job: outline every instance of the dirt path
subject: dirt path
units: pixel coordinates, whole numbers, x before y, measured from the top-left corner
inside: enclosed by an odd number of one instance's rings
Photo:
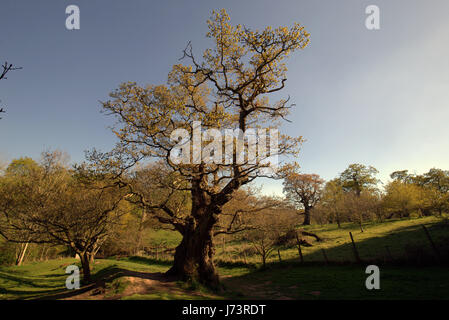
[[[106,282],[98,284],[89,290],[73,296],[64,298],[66,300],[116,300],[135,295],[150,295],[148,298],[160,299],[174,297],[181,297],[187,299],[217,299],[219,296],[181,288],[177,283],[176,279],[170,278],[161,273],[144,273],[125,270],[121,270],[120,276],[113,278],[118,280],[123,285],[124,289],[119,292],[115,292],[113,288],[108,287],[108,283],[112,280],[107,278]]]
[[[223,295],[182,288],[176,279],[168,277],[162,273],[148,273],[132,271],[118,268],[114,268],[100,281],[84,286],[77,290],[71,291],[64,291],[56,294],[38,297],[36,299],[55,300],[53,299],[74,300],[118,300],[127,297],[133,297],[139,299],[221,299],[225,298]],[[227,295],[233,292],[237,294],[234,298],[241,299],[262,299],[285,300],[295,299],[280,292],[276,286],[266,279],[259,279],[256,281],[232,281],[232,276],[222,276],[221,278],[227,289]]]

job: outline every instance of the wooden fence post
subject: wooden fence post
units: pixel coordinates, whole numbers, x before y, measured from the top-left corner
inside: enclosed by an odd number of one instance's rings
[[[280,251],[280,249],[277,249],[278,253],[279,262],[282,262]]]
[[[351,232],[349,232],[349,233],[352,243],[353,250],[356,261],[359,263],[361,262],[360,256],[359,255],[354,241],[353,236]]]
[[[425,226],[426,225],[422,225],[423,228],[430,243],[436,255],[438,260],[441,260],[440,254],[437,247],[434,242],[428,230]]]
[[[303,257],[301,247],[300,241],[297,233],[296,232],[296,237],[298,249],[299,256],[300,258],[300,262],[303,263],[304,259],[303,261]]]
[[[326,249],[321,249],[325,260],[326,265],[330,264],[329,263],[325,250]]]

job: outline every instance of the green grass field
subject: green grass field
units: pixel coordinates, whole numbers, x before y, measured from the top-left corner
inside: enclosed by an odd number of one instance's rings
[[[277,251],[269,260],[268,268],[261,270],[258,256],[247,257],[247,265],[243,264],[238,252],[241,243],[228,242],[225,247],[217,245],[217,261],[224,288],[216,293],[195,284],[162,281],[160,273],[169,269],[171,261],[168,257],[157,260],[150,257],[136,257],[96,260],[93,271],[95,280],[103,280],[104,288],[99,294],[85,293],[75,296],[65,288],[65,268],[72,263],[80,264],[74,259],[59,259],[42,262],[29,263],[19,267],[13,266],[0,266],[0,299],[69,298],[92,299],[224,299],[228,298],[241,299],[449,299],[449,271],[447,265],[437,265],[431,262],[434,254],[422,227],[426,225],[435,243],[441,248],[447,242],[449,235],[449,224],[445,218],[429,217],[425,218],[390,221],[379,224],[365,224],[363,233],[354,224],[344,224],[340,230],[336,225],[311,226],[306,229],[319,234],[325,241],[316,243],[311,247],[303,247],[304,263],[298,263],[298,253],[296,248],[285,249],[281,251],[282,262],[278,261]],[[372,261],[377,261],[381,271],[381,289],[369,291],[365,287],[365,267]],[[157,241],[175,244],[180,239],[177,234],[159,230],[150,236]],[[365,263],[359,264],[354,263],[354,257],[348,231],[353,233],[360,256]],[[321,249],[325,248],[330,264],[325,266]],[[391,257],[395,261],[386,261]]]
[[[447,219],[434,217],[386,221],[382,223],[368,223],[363,225],[364,233],[357,225],[350,223],[344,223],[340,228],[335,224],[320,226],[306,226],[305,230],[318,234],[324,241],[314,243],[313,247],[301,247],[306,262],[325,262],[322,250],[324,248],[329,261],[338,262],[350,262],[355,260],[349,233],[352,232],[361,259],[369,261],[375,260],[396,259],[402,260],[407,259],[407,248],[420,247],[432,256],[433,253],[422,226],[426,226],[431,234],[434,241],[438,243],[449,241],[449,223]],[[217,249],[217,259],[224,261],[242,261],[238,254],[240,243],[231,243],[224,248],[219,245]],[[298,248],[281,249],[281,259],[286,260],[293,260],[298,259]],[[247,263],[260,263],[260,257],[254,256],[247,258]],[[278,261],[277,252],[272,254],[269,260],[273,262]]]

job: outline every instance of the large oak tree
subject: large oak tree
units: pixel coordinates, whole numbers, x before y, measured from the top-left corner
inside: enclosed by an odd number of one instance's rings
[[[260,152],[256,163],[250,161],[246,152],[242,153],[233,146],[230,156],[218,159],[218,150],[208,148],[206,139],[195,141],[182,152],[190,158],[190,163],[178,163],[170,157],[171,151],[178,146],[178,142],[169,138],[175,129],[186,129],[191,138],[194,132],[204,133],[209,129],[209,136],[225,129],[245,131],[250,128],[276,128],[291,108],[286,99],[271,103],[268,96],[283,89],[286,82],[286,71],[285,60],[291,53],[305,48],[309,41],[309,34],[300,24],[294,24],[291,28],[283,27],[252,30],[241,25],[231,25],[229,16],[223,11],[213,13],[208,25],[207,37],[212,40],[214,46],[204,51],[201,58],[194,55],[192,45],[188,45],[184,51],[183,60],[187,63],[174,65],[166,85],[151,85],[143,87],[131,82],[123,84],[111,94],[111,99],[103,103],[104,111],[115,116],[117,122],[113,130],[119,139],[116,149],[107,155],[97,155],[94,163],[114,171],[122,183],[130,183],[124,177],[135,164],[145,160],[161,162],[165,176],[171,177],[162,183],[168,190],[165,200],[156,201],[134,188],[135,201],[139,201],[162,222],[172,224],[175,229],[182,234],[182,241],[176,249],[173,266],[167,273],[186,278],[196,278],[209,285],[218,285],[219,279],[213,260],[214,250],[213,240],[214,230],[224,205],[231,200],[235,191],[261,176],[273,176],[265,169],[272,164],[273,156],[296,155],[302,138],[292,138],[285,135],[278,135],[278,150],[267,153]],[[190,199],[182,207],[171,201],[171,197],[179,198],[179,192],[186,192]],[[275,142],[273,137],[262,141],[266,144]],[[218,141],[219,148],[225,149],[225,141]],[[242,139],[243,134],[239,134],[237,139]],[[202,151],[202,156],[198,156],[198,150]],[[197,126],[201,122],[202,130]]]

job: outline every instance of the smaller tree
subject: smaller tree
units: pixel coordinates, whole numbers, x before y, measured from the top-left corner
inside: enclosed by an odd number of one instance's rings
[[[353,191],[358,196],[360,196],[362,191],[367,188],[371,188],[375,186],[379,181],[374,177],[378,173],[377,169],[371,166],[366,166],[362,164],[350,164],[347,169],[340,174],[340,179],[342,182],[344,190],[348,192]]]
[[[345,211],[344,204],[344,194],[341,180],[338,178],[334,178],[336,179],[331,180],[326,183],[322,193],[320,204],[321,204],[320,208],[323,213],[321,214],[327,213],[328,221],[332,223],[336,222],[339,229],[344,218],[343,215]]]
[[[292,222],[287,211],[279,210],[275,210],[265,210],[255,215],[252,223],[252,229],[248,231],[246,237],[262,260],[263,267],[265,268],[267,260],[278,245],[280,237],[292,228]]]
[[[367,189],[361,192],[359,196],[355,193],[350,192],[345,194],[344,199],[344,204],[348,212],[350,220],[358,224],[360,228],[361,232],[363,232],[363,223],[368,220],[374,220],[375,217],[382,214],[378,211],[380,208],[379,195],[375,191]]]
[[[421,214],[425,216],[429,216],[433,213],[437,213],[441,216],[443,212],[449,210],[449,193],[443,193],[439,191],[437,187],[426,185],[428,186],[416,186],[419,191],[419,197],[418,208]]]
[[[408,170],[398,170],[400,171],[395,171],[390,174],[391,179],[399,181],[405,183],[412,183],[413,181],[413,176],[408,173]]]
[[[418,208],[421,214],[427,216],[436,211],[440,216],[444,211],[449,210],[449,171],[433,168],[421,175],[416,175],[408,174],[408,170],[396,171],[389,176],[396,181],[406,184],[412,184],[418,188],[419,188],[418,196],[419,200]]]
[[[28,157],[23,157],[18,159],[14,159],[7,167],[1,181],[0,186],[0,190],[4,191],[9,189],[8,188],[11,184],[23,182],[28,177],[41,170],[37,162],[32,159]],[[17,244],[17,252],[15,262],[16,265],[20,266],[22,263],[29,247],[29,241]],[[28,240],[28,235],[24,232],[16,231],[17,235],[22,237],[24,239]],[[10,194],[7,196],[15,199],[20,201],[20,195]]]
[[[45,153],[41,164],[38,169],[31,171],[19,179],[11,179],[3,183],[0,192],[0,234],[9,241],[19,243],[44,243],[65,245],[69,247],[80,256],[85,281],[90,282],[91,278],[91,264],[96,253],[109,234],[116,221],[124,213],[120,209],[119,204],[124,195],[123,190],[114,185],[110,185],[108,181],[100,180],[94,175],[82,171],[72,172],[59,165],[60,161],[55,160],[57,153]]]
[[[427,173],[425,173],[422,177],[427,196],[431,203],[431,209],[437,212],[441,216],[443,212],[449,209],[449,171],[435,168],[431,168]]]
[[[303,174],[299,173],[299,166],[296,164],[285,170],[284,177],[284,193],[286,193],[287,199],[300,208],[304,209],[303,213],[304,217],[303,225],[310,225],[311,210],[319,200],[321,195],[321,191],[324,180],[320,178],[320,176],[316,174]]]
[[[232,199],[224,206],[218,222],[214,227],[214,237],[221,235],[234,235],[246,231],[255,229],[258,224],[257,219],[260,215],[260,212],[280,207],[284,204],[282,201],[274,197],[261,196],[257,194],[258,190],[247,187],[236,191],[234,194]],[[257,223],[254,225],[254,220]]]
[[[386,187],[386,193],[383,199],[383,205],[389,217],[391,217],[396,214],[400,217],[410,217],[411,212],[419,208],[420,202],[420,187],[414,184],[404,183],[398,180],[396,180],[389,183]]]

